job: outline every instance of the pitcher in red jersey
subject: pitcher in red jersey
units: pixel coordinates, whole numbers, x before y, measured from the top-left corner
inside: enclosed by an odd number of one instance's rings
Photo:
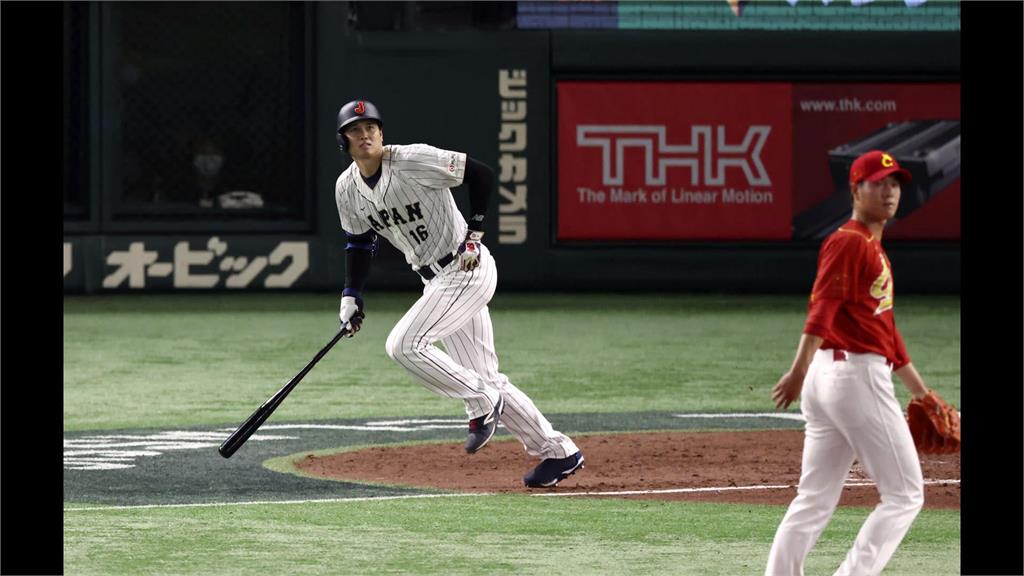
[[[888,153],[874,150],[855,159],[849,175],[854,217],[826,239],[821,248],[807,319],[792,366],[773,388],[771,396],[777,407],[786,408],[799,396],[806,425],[799,490],[777,530],[765,570],[766,576],[802,575],[804,560],[831,518],[854,460],[858,460],[879,490],[881,501],[864,523],[852,547],[835,575],[880,574],[903,538],[923,504],[923,482],[919,458],[901,407],[895,396],[891,376],[894,372],[916,399],[929,392],[909,358],[894,320],[894,292],[891,265],[881,243],[884,226],[897,212],[902,184],[911,182],[911,175]]]

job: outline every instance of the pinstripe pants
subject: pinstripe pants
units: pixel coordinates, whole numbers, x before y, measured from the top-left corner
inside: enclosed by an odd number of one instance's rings
[[[522,442],[527,453],[536,458],[563,458],[574,454],[578,449],[571,439],[554,429],[528,396],[512,384],[506,376],[498,371],[498,361],[494,346],[492,325],[487,305],[494,294],[497,281],[496,265],[487,247],[481,244],[481,264],[471,272],[460,271],[455,261],[426,283],[423,294],[391,331],[386,344],[387,353],[425,387],[442,396],[463,399],[469,419],[486,415],[492,410],[500,395],[506,401],[501,423]],[[442,341],[445,351],[434,345]]]

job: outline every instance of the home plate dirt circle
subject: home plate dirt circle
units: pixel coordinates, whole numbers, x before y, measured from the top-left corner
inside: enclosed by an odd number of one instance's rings
[[[496,438],[479,453],[467,456],[460,443],[375,447],[328,455],[297,455],[294,464],[300,471],[311,476],[358,482],[374,482],[466,492],[549,493],[560,494],[630,492],[608,496],[670,500],[691,500],[741,503],[786,504],[794,498],[799,478],[804,431],[800,430],[772,430],[764,431],[706,432],[661,432],[578,436],[574,438],[586,458],[585,468],[552,489],[526,489],[521,478],[539,462],[527,455],[520,443],[507,437]],[[921,455],[922,472],[926,481],[925,508],[960,509],[960,453],[935,456]],[[879,501],[878,492],[856,462],[850,473],[840,504],[847,506],[875,506]]]

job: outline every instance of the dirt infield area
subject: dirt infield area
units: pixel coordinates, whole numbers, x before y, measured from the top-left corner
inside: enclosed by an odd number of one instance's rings
[[[465,492],[562,493],[588,493],[660,491],[642,494],[605,494],[618,497],[746,503],[787,504],[796,494],[795,486],[799,481],[803,430],[722,432],[667,432],[581,436],[575,439],[586,457],[585,468],[552,489],[526,489],[520,478],[538,462],[527,455],[517,441],[494,441],[479,453],[467,456],[460,443],[371,448],[325,456],[306,455],[294,462],[299,469],[309,475],[351,481],[366,481],[426,487]],[[960,509],[960,453],[949,455],[921,457],[926,487],[925,508]],[[840,505],[873,506],[879,502],[877,491],[856,462],[852,469]]]

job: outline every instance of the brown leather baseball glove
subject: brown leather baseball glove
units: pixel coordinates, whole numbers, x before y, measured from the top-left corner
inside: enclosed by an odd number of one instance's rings
[[[913,438],[918,451],[924,454],[943,454],[959,452],[960,446],[960,415],[958,411],[949,405],[935,392],[930,390],[923,399],[911,399],[907,409],[907,421]]]

